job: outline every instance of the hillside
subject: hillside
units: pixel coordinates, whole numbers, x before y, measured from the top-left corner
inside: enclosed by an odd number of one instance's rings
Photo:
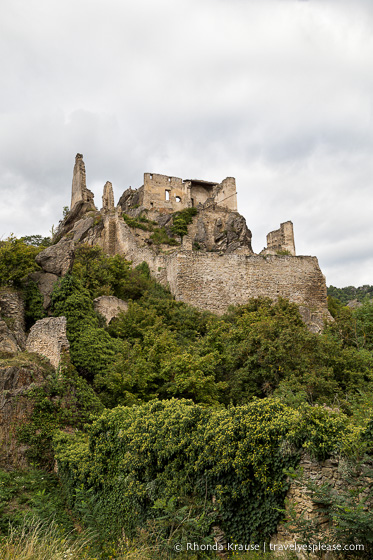
[[[312,490],[316,504],[321,498],[326,505],[322,516],[335,520],[330,535],[321,534],[317,507],[306,532],[301,517],[295,520],[299,542],[363,544],[366,550],[357,557],[369,559],[373,520],[368,508],[372,498],[372,396],[373,336],[372,306],[367,300],[358,309],[350,309],[331,299],[330,311],[335,321],[326,323],[321,334],[309,331],[296,304],[284,299],[255,298],[218,316],[175,300],[171,293],[152,278],[146,262],[134,267],[122,256],[105,254],[101,247],[77,244],[71,269],[54,283],[51,292],[39,292],[40,254],[49,242],[34,236],[21,240],[11,238],[0,243],[1,371],[3,398],[1,417],[2,463],[2,555],[17,540],[26,547],[28,527],[33,527],[35,546],[46,547],[45,534],[35,523],[48,524],[52,541],[72,530],[74,558],[172,558],[179,543],[187,558],[213,558],[218,545],[276,543],[275,536],[287,533],[280,527],[286,494],[293,489],[294,469],[309,458],[317,473],[331,472],[341,483],[319,497],[317,487]],[[42,321],[65,317],[67,344],[62,345],[58,368],[40,356],[25,351],[26,339]],[[248,553],[237,547],[238,558],[264,558],[262,549]],[[98,312],[97,301],[115,301],[115,312],[104,306]],[[198,542],[200,549],[187,553],[187,543]],[[348,484],[337,476],[344,470],[349,472]],[[13,525],[14,537],[6,537],[9,520]],[[55,515],[57,526],[50,523],[50,515]],[[356,557],[344,551],[343,558]],[[63,550],[52,557],[63,557]]]

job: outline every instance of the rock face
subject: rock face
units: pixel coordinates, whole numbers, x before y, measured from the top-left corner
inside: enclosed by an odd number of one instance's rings
[[[188,234],[183,241],[183,248],[225,253],[242,252],[246,254],[253,254],[251,243],[251,232],[247,227],[245,218],[237,212],[233,212],[218,208],[214,208],[206,210],[201,210],[199,214],[188,228]]]
[[[26,341],[24,314],[24,303],[22,297],[16,292],[3,289],[0,292],[0,350],[8,352],[16,352],[24,349]]]
[[[24,468],[27,464],[25,453],[27,450],[27,445],[21,445],[17,442],[16,435],[16,427],[25,422],[31,413],[32,409],[32,405],[26,394],[31,387],[42,383],[44,379],[44,375],[42,369],[35,364],[27,364],[23,365],[11,365],[7,367],[0,367],[0,466],[7,468]]]
[[[66,336],[66,317],[52,317],[39,320],[34,324],[27,339],[26,350],[29,352],[34,352],[47,358],[48,358],[54,368],[57,368],[61,360],[62,353],[68,351],[70,345]]]
[[[74,254],[74,241],[63,238],[56,244],[46,248],[37,255],[35,260],[42,268],[46,272],[59,276],[63,276],[71,270],[73,264]]]
[[[120,312],[126,312],[128,309],[128,304],[123,300],[119,299],[114,296],[100,296],[94,300],[94,307],[95,311],[101,314],[106,320],[108,325],[113,318],[118,316]]]

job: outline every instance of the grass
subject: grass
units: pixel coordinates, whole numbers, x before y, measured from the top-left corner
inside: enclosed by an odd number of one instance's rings
[[[16,527],[10,526],[8,536],[0,538],[0,560],[85,560],[93,557],[89,553],[90,549],[89,538],[79,537],[78,539],[63,533],[57,523],[52,521],[48,524],[44,523],[37,519],[33,518],[25,521],[21,527]]]
[[[6,352],[0,352],[0,367],[10,367],[14,366],[23,367],[35,366],[35,364],[43,369],[46,373],[50,373],[54,372],[54,368],[50,364],[49,360],[37,354],[24,351],[25,352],[18,352],[17,354]]]

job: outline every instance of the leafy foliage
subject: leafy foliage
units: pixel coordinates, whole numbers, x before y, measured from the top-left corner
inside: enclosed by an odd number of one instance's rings
[[[28,274],[39,269],[35,261],[35,257],[41,249],[28,244],[21,239],[10,236],[7,240],[0,242],[0,286],[14,287],[18,288],[22,287],[22,282]]]
[[[83,428],[84,424],[103,411],[103,405],[85,380],[78,376],[72,366],[68,364],[62,367],[58,375],[52,376],[41,386],[36,386],[27,392],[27,396],[32,406],[32,413],[30,418],[24,423],[19,426],[17,433],[18,442],[27,444],[28,448],[27,455],[29,460],[33,463],[52,469],[54,464],[54,458],[52,446],[53,436],[57,429],[68,428]]]
[[[303,447],[322,457],[335,449],[348,430],[345,416],[337,413],[331,415],[322,408],[317,409],[307,406],[300,413],[274,399],[256,400],[242,407],[208,409],[184,400],[156,401],[140,406],[116,408],[103,414],[91,427],[88,442],[78,436],[74,438],[62,433],[55,438],[60,477],[68,490],[70,507],[76,508],[76,489],[80,488],[93,497],[91,504],[100,533],[107,538],[124,532],[128,535],[135,534],[137,526],[142,526],[155,517],[154,509],[165,508],[171,499],[175,509],[193,504],[194,512],[201,508],[207,513],[215,513],[206,522],[203,533],[207,536],[216,518],[225,533],[240,542],[257,542],[267,539],[275,531],[288,485],[284,469],[295,466],[298,459],[297,447]]]
[[[43,297],[36,283],[32,280],[28,280],[26,284],[24,289],[25,309],[25,316],[26,330],[28,330],[36,321],[41,319],[46,316],[46,312],[43,306]]]
[[[171,232],[181,237],[187,234],[188,230],[188,225],[192,223],[194,215],[197,215],[198,211],[195,207],[190,207],[192,208],[187,208],[182,210],[178,212],[173,215],[173,224],[171,228]]]
[[[352,286],[341,288],[337,288],[333,286],[328,286],[328,295],[339,300],[341,303],[346,304],[350,301],[355,299],[360,302],[364,301],[364,299],[373,297],[373,286],[369,285],[365,285],[357,288]]]

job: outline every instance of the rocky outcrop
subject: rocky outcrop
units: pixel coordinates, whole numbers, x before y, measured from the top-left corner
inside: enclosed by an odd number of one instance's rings
[[[70,346],[66,335],[66,317],[51,317],[49,318],[41,319],[36,322],[31,329],[27,339],[26,350],[29,352],[33,352],[45,357],[49,360],[53,367],[57,368],[61,360],[63,353],[67,352]]]
[[[59,276],[63,276],[71,270],[73,264],[74,254],[74,241],[64,238],[56,244],[46,248],[37,255],[35,260],[41,267],[44,271]]]
[[[250,255],[253,254],[251,243],[251,232],[247,227],[245,218],[237,212],[232,212],[215,206],[206,210],[200,210],[198,215],[194,218],[193,222],[188,228],[188,235],[183,238],[183,249],[224,253],[228,254],[233,253],[237,253]]]
[[[27,465],[26,454],[28,447],[17,442],[17,427],[26,422],[32,411],[32,403],[27,397],[28,391],[36,385],[42,384],[44,380],[44,373],[42,369],[35,364],[23,364],[20,360],[20,364],[16,364],[3,367],[0,367],[0,466],[7,468],[22,468]]]
[[[36,283],[43,297],[43,306],[45,310],[50,306],[51,300],[51,295],[53,291],[55,283],[56,283],[59,277],[57,275],[50,273],[38,271],[30,275],[30,279]]]
[[[96,312],[103,316],[108,325],[112,319],[116,317],[122,312],[126,312],[128,309],[128,303],[114,296],[100,296],[94,300],[94,308]]]
[[[24,302],[20,294],[14,291],[3,289],[0,292],[0,350],[8,352],[16,352],[25,348],[26,338],[25,331],[24,308]]]
[[[16,338],[12,332],[7,325],[5,321],[0,320],[0,352],[13,353],[19,352],[21,349],[18,344]]]

